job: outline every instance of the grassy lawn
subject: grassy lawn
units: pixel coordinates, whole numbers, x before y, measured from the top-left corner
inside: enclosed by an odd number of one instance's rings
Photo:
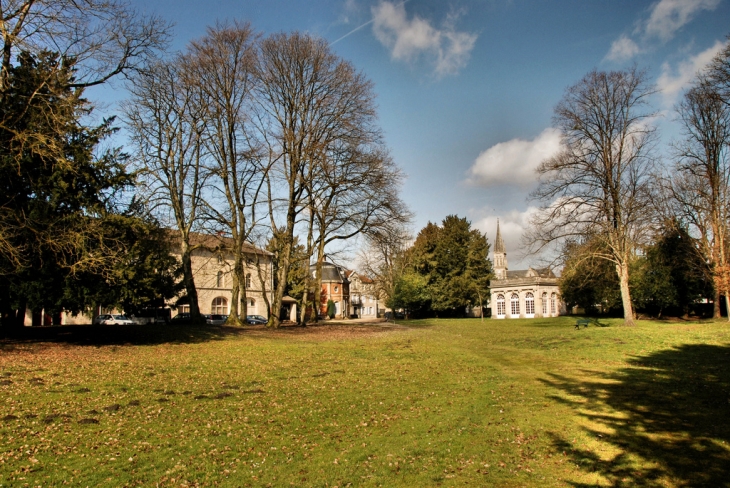
[[[325,326],[280,330],[211,328],[203,331],[190,328],[124,329],[53,329],[54,339],[0,339],[0,486],[354,486],[730,486],[730,326],[727,322],[679,323],[640,322],[635,328],[619,327],[620,321],[606,321],[575,331],[572,318],[536,320],[437,320],[405,322],[403,327],[359,326]]]

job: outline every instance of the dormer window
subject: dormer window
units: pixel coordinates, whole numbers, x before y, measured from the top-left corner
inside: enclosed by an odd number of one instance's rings
[[[339,291],[339,287],[337,286],[334,287],[334,292],[337,293]]]

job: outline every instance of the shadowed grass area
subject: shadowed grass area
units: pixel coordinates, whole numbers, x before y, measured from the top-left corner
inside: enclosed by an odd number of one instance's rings
[[[726,322],[680,323],[639,322],[637,328],[618,327],[620,321],[601,320],[601,327],[574,330],[572,318],[535,320],[429,320],[400,323],[401,328],[358,325],[326,326],[279,330],[210,328],[206,330],[157,328],[116,329],[113,336],[84,336],[84,332],[59,329],[55,337],[26,337],[0,340],[0,485],[179,486],[705,486],[729,486],[730,448],[730,327]]]

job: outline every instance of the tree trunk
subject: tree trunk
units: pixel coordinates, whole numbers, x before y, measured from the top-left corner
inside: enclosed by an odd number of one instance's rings
[[[315,312],[313,319],[314,323],[318,321],[318,316],[320,312],[321,308],[322,300],[322,265],[324,257],[323,252],[318,252],[318,255],[315,267],[316,270],[314,286],[314,299],[313,297]],[[329,296],[325,298],[329,298]]]
[[[306,327],[306,318],[307,302],[309,298],[308,293],[309,280],[305,279],[305,289],[303,293],[302,301],[301,305],[301,309],[299,312],[299,324]]]
[[[278,273],[278,283],[274,295],[274,299],[271,306],[271,310],[267,327],[276,328],[280,327],[280,317],[281,309],[284,293],[284,289],[288,273],[289,265],[289,258],[287,255],[284,259],[280,259]]]
[[[276,328],[280,327],[280,316],[281,308],[292,256],[293,242],[293,229],[294,218],[292,214],[287,227],[287,232],[283,237],[285,241],[280,252],[277,274],[277,284],[274,295],[267,327]]]
[[[307,323],[306,318],[308,303],[311,299],[309,291],[312,283],[312,278],[310,272],[310,267],[311,257],[313,253],[314,212],[311,210],[314,205],[310,198],[310,211],[308,225],[308,229],[306,245],[307,267],[305,278],[305,284],[302,301],[302,310],[300,311],[301,323],[305,327]],[[314,319],[316,322],[316,312]]]
[[[623,264],[617,264],[616,268],[619,278],[621,295],[624,314],[624,325],[629,326],[635,326],[633,310],[631,301],[629,285],[629,279],[628,264]]]
[[[20,303],[18,308],[9,310],[7,316],[3,317],[2,324],[4,328],[9,329],[19,329],[24,327],[25,316],[27,307],[27,300],[22,299]]]
[[[715,287],[713,303],[713,318],[721,318],[721,307],[720,303],[721,297],[720,289],[716,283]]]
[[[256,267],[257,275],[259,279],[260,288],[261,292],[269,317],[271,317],[272,313],[272,309],[271,304],[268,297],[267,286],[267,279],[272,278],[269,276],[264,276],[262,273],[262,268],[260,260],[260,256],[257,254],[255,263]],[[243,309],[247,311],[247,304],[245,309]],[[266,267],[266,262],[263,266]]]
[[[191,251],[187,242],[183,239],[181,243],[181,255],[183,275],[183,281],[190,308],[190,314],[192,323],[201,323],[202,319],[198,301],[197,289],[194,280],[191,259]]]
[[[234,253],[234,267],[231,276],[232,280],[231,287],[231,300],[230,313],[226,323],[232,325],[241,325],[240,315],[246,316],[245,292],[245,276],[243,268],[243,257],[241,252],[237,249]],[[244,301],[244,307],[243,314],[241,314],[239,304]]]

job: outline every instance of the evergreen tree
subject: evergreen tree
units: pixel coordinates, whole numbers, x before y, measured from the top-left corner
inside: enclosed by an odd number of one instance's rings
[[[489,294],[489,280],[492,275],[492,262],[488,259],[489,245],[485,236],[475,229],[471,229],[471,224],[467,219],[453,215],[445,217],[440,227],[430,222],[419,233],[413,246],[409,251],[413,271],[425,279],[428,291],[420,297],[428,300],[433,311],[444,314],[463,314],[467,307],[477,307],[483,305]]]
[[[635,300],[638,307],[654,315],[662,316],[665,312],[688,317],[691,305],[703,298],[713,298],[713,273],[699,251],[697,243],[677,222],[672,222],[659,237],[655,243],[647,248],[642,259],[636,263],[635,276],[632,280],[632,286],[635,290]]]
[[[115,149],[96,154],[99,144],[114,132],[111,118],[94,127],[83,125],[82,120],[91,113],[91,106],[83,97],[83,89],[73,89],[74,61],[49,52],[36,55],[21,53],[9,72],[9,83],[0,112],[0,309],[3,325],[22,325],[26,307],[53,313],[66,309],[80,309],[81,305],[68,298],[67,286],[79,277],[90,273],[104,277],[105,282],[113,281],[114,266],[120,256],[129,249],[111,230],[107,218],[114,213],[118,194],[133,183],[133,177],[125,171],[125,156]]]

